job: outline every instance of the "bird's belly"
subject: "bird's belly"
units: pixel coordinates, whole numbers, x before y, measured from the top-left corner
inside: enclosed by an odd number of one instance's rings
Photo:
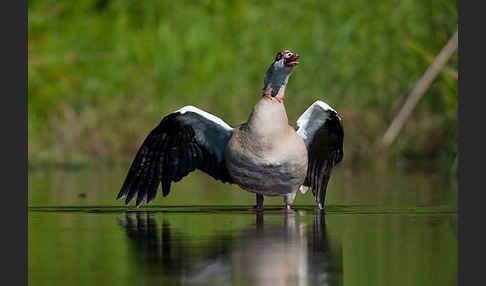
[[[244,189],[251,192],[260,193],[266,195],[283,195],[297,190],[299,186],[303,184],[307,170],[307,160],[297,160],[295,155],[292,159],[282,160],[278,162],[274,162],[265,158],[260,159],[250,158],[241,154],[232,159],[227,161],[227,168],[234,182]]]

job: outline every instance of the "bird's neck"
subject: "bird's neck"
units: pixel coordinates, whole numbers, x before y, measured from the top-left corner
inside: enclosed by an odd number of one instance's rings
[[[272,88],[270,87],[264,87],[263,92],[263,98],[273,103],[283,103],[283,102],[285,98],[285,93],[286,85],[284,85],[280,87],[276,95],[274,96],[272,96]]]
[[[290,76],[292,72],[292,68],[275,68],[275,64],[272,64],[268,69],[265,75],[264,80],[263,97],[267,100],[274,103],[279,103],[283,102],[285,95],[286,86],[288,82]]]
[[[264,96],[254,107],[249,119],[248,122],[249,129],[258,137],[279,136],[277,135],[282,134],[287,131],[288,127],[288,119],[283,101],[281,102],[276,102],[275,99],[273,101],[268,99]]]

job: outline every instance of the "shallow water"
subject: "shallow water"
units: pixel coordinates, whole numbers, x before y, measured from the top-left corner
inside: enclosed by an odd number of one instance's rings
[[[167,198],[158,197],[153,205],[141,209],[127,208],[114,200],[126,170],[103,170],[33,172],[29,174],[28,256],[29,285],[101,285],[108,283],[119,285],[406,285],[457,285],[457,231],[456,192],[447,181],[426,175],[378,174],[359,173],[343,175],[337,172],[330,182],[325,213],[316,210],[311,194],[298,194],[293,212],[283,212],[281,198],[265,198],[265,212],[258,213],[247,210],[254,202],[254,196],[235,187],[210,180],[203,174],[193,174],[175,185]]]

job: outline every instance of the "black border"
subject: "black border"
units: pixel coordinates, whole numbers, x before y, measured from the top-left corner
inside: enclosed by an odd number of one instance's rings
[[[458,167],[458,277],[458,285],[484,285],[484,263],[483,259],[485,237],[482,233],[484,229],[484,198],[486,193],[482,179],[485,175],[484,163],[486,142],[484,134],[486,130],[484,117],[486,114],[484,101],[486,95],[484,63],[486,63],[485,53],[486,49],[484,38],[484,11],[482,1],[459,1],[459,71],[458,144],[459,148]],[[468,217],[468,227],[466,232],[466,217]]]
[[[28,76],[28,19],[27,0],[22,1],[2,1],[1,18],[2,44],[0,45],[2,58],[2,75],[1,79],[2,89],[2,111],[0,116],[2,140],[2,186],[1,190],[3,214],[2,227],[2,258],[6,265],[2,269],[2,283],[6,285],[27,285],[27,270],[28,248],[27,231],[28,227],[27,214],[28,145],[27,136],[28,128],[27,115],[28,111],[27,98],[28,88],[27,84]]]

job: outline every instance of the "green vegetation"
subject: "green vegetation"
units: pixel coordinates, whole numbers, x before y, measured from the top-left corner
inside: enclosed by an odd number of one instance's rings
[[[91,0],[76,1],[33,0],[29,2],[29,56],[28,60],[29,82],[29,164],[77,164],[99,159],[105,162],[130,159],[147,133],[168,113],[188,104],[197,106],[223,118],[233,126],[246,120],[254,103],[259,99],[265,70],[278,50],[291,49],[303,56],[289,83],[286,104],[290,120],[294,121],[316,99],[324,100],[341,113],[345,128],[345,157],[342,166],[350,168],[377,157],[379,140],[416,80],[420,77],[457,27],[457,1],[443,0],[363,1],[359,0],[339,1],[250,1],[130,1]],[[457,80],[448,72],[443,72],[434,82],[394,144],[388,156],[379,156],[395,166],[405,166],[412,160],[426,161],[432,170],[449,170],[457,153]],[[457,70],[457,54],[447,64],[448,70]]]

